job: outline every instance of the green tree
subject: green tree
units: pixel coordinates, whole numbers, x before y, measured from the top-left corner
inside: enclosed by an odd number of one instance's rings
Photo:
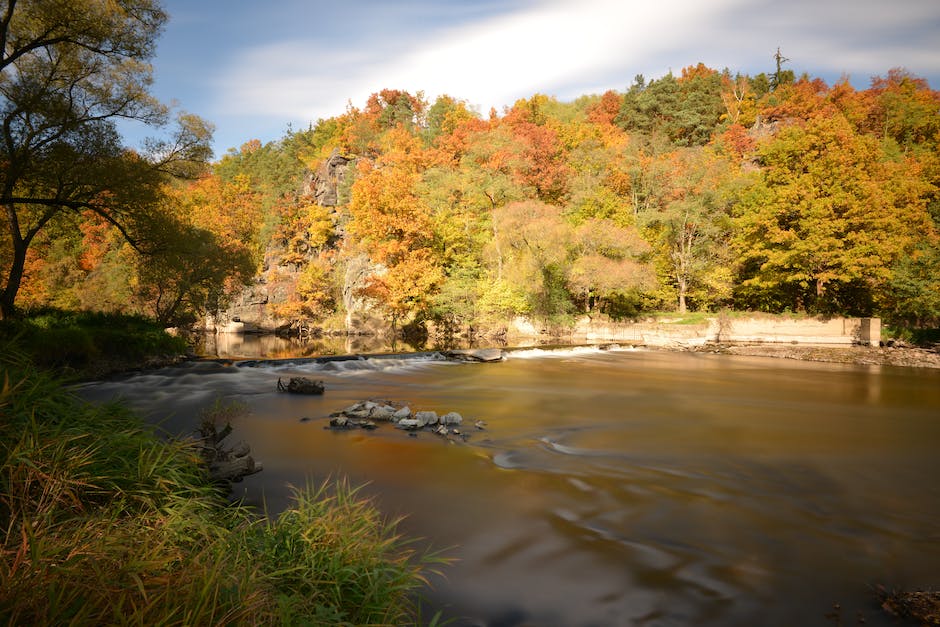
[[[742,297],[754,304],[763,291],[782,295],[762,302],[821,312],[871,313],[874,294],[891,278],[891,267],[922,233],[931,231],[920,184],[905,178],[906,167],[886,161],[875,138],[856,134],[843,116],[818,117],[805,124],[788,127],[760,149],[761,173],[735,209],[736,247],[743,274]]]
[[[154,0],[21,0],[4,2],[0,19],[0,162],[0,203],[4,207],[7,244],[0,249],[8,251],[0,296],[0,315],[13,315],[29,247],[39,233],[66,215],[90,209],[111,223],[126,237],[140,246],[145,240],[149,222],[158,208],[163,179],[169,175],[192,175],[209,158],[210,127],[194,116],[180,115],[178,130],[170,140],[146,142],[144,155],[124,149],[115,126],[116,120],[129,119],[160,127],[168,122],[169,112],[148,94],[152,74],[147,59],[153,55],[156,38],[167,16]]]
[[[702,145],[707,142],[718,125],[726,107],[722,99],[722,79],[719,73],[700,64],[685,68],[678,79],[671,73],[659,79],[646,83],[635,83],[625,95],[617,122],[626,131],[639,131],[646,134],[663,134],[676,145],[687,146]]]
[[[153,232],[161,241],[155,252],[138,256],[136,277],[134,287],[141,309],[165,325],[189,325],[205,312],[216,312],[222,306],[235,284],[248,282],[256,266],[246,248],[228,245],[211,231],[168,217],[160,228],[152,224]]]

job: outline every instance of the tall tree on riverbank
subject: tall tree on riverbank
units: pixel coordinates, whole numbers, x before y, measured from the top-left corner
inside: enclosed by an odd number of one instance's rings
[[[0,287],[0,315],[13,315],[29,247],[39,233],[68,216],[90,211],[108,221],[139,248],[145,246],[151,220],[159,211],[163,180],[169,175],[191,175],[203,167],[211,153],[208,143],[212,128],[194,115],[179,115],[178,128],[168,141],[148,141],[144,155],[123,148],[115,123],[119,120],[136,120],[158,128],[168,124],[170,112],[147,92],[152,79],[148,59],[153,56],[156,38],[167,16],[155,0],[8,0],[0,17],[0,174],[0,199],[5,215],[3,278]]]
[[[855,133],[845,117],[838,113],[786,128],[760,150],[761,175],[735,209],[736,242],[743,278],[739,295],[752,306],[776,308],[782,306],[822,313],[845,313],[871,316],[875,297],[891,281],[893,264],[910,251],[914,241],[932,230],[922,188],[907,165],[887,159],[876,139]]]

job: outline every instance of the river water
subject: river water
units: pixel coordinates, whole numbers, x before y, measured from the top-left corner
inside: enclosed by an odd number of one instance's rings
[[[238,485],[238,493],[274,512],[288,505],[289,486],[341,476],[365,487],[388,516],[407,515],[401,530],[458,559],[428,593],[429,616],[441,607],[455,625],[513,626],[648,625],[893,625],[873,598],[872,586],[936,590],[940,582],[940,370],[823,364],[735,356],[636,350],[531,350],[511,352],[506,362],[464,365],[421,357],[332,362],[225,364],[197,362],[82,387],[81,394],[97,401],[120,396],[172,433],[192,429],[197,411],[217,400],[243,402],[246,412],[234,422],[236,437],[245,439],[266,469]],[[326,430],[329,414],[367,397],[403,402],[415,409],[462,413],[470,440],[446,440],[429,432],[413,437],[386,424],[374,432]],[[322,378],[328,390],[321,398],[276,393],[276,379],[293,375]],[[485,420],[486,430],[472,429],[475,420]]]

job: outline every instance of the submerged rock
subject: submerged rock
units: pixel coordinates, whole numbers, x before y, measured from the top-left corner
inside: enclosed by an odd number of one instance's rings
[[[502,349],[496,348],[486,348],[482,349],[475,349],[453,350],[443,351],[442,354],[449,359],[472,362],[498,362],[504,360],[504,353]]]
[[[898,617],[912,620],[924,625],[940,625],[940,591],[888,591],[879,586],[877,592],[882,608],[887,612]]]

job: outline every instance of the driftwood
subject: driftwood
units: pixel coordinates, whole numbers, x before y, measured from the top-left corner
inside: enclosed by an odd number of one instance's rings
[[[278,377],[277,389],[279,391],[298,394],[323,395],[325,388],[323,381],[316,381],[303,377],[291,377],[286,385]]]
[[[222,443],[232,432],[231,424],[227,424],[220,431],[214,421],[204,421],[200,427],[199,432],[200,436],[197,440],[200,454],[207,466],[210,478],[213,482],[223,485],[241,481],[243,477],[260,472],[263,468],[261,462],[256,462],[250,454],[250,445],[241,441],[228,448]]]
[[[940,591],[888,591],[882,587],[878,587],[877,593],[883,609],[894,616],[912,620],[922,625],[928,625],[935,626],[940,625]]]

